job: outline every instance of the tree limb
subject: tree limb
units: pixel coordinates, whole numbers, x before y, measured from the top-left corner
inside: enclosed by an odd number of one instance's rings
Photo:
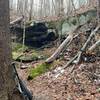
[[[15,20],[10,22],[10,24],[11,26],[23,20],[23,17],[20,17],[16,19]]]
[[[100,46],[100,41],[99,39],[96,43],[91,46],[88,50],[90,52],[94,51],[95,48],[99,46]]]

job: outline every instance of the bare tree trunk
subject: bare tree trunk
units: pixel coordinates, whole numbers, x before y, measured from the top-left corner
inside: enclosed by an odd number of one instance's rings
[[[0,0],[0,100],[25,100],[18,94],[17,94],[18,92],[16,88],[16,86],[15,82],[13,78],[13,69],[11,65],[11,51],[10,44],[11,46],[10,41],[9,26],[9,0]],[[15,89],[16,91],[16,92],[14,91]]]
[[[22,15],[23,11],[23,1],[22,0],[18,0],[17,3],[17,13],[20,15]]]
[[[55,0],[55,4],[56,8],[55,6],[56,10],[56,15],[59,16],[60,12],[60,0]]]
[[[32,20],[33,10],[33,8],[34,0],[31,0],[30,3],[30,9],[29,16],[29,20]]]
[[[13,9],[13,0],[10,0],[10,8]]]
[[[40,6],[39,13],[40,14],[39,17],[42,18],[43,16],[43,0],[40,0],[39,2]]]
[[[98,23],[100,23],[100,0],[97,0],[97,13]]]
[[[52,0],[52,8],[54,11],[53,10],[55,16],[56,14],[56,9],[54,0]]]
[[[71,0],[67,0],[69,1],[66,1],[67,7],[67,16],[69,16],[72,12],[73,10],[73,6]]]
[[[60,0],[60,16],[64,16],[64,0]]]
[[[20,0],[17,0],[17,12],[19,15],[19,10]]]

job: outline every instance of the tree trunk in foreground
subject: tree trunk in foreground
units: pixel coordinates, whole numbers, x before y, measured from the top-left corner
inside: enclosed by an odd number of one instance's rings
[[[0,0],[0,100],[23,100],[20,95],[18,91],[15,89],[16,85],[14,80],[13,77],[13,69],[11,65],[11,51],[10,44],[11,46],[10,41],[9,26],[9,0]],[[16,92],[13,91],[16,90]]]

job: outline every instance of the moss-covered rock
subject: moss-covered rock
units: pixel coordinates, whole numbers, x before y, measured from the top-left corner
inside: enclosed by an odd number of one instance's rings
[[[33,61],[38,60],[38,54],[37,54],[31,53],[33,54],[24,54],[17,59],[18,60],[24,62],[29,62]]]
[[[13,60],[17,60],[19,57],[23,55],[23,53],[21,52],[12,52],[12,56]]]
[[[12,51],[18,51],[21,47],[22,49],[22,44],[18,43],[14,43],[13,41],[12,46]]]
[[[29,49],[31,47],[26,46],[25,45],[23,49],[23,45],[20,43],[16,43],[12,42],[12,51],[15,52],[23,52]]]
[[[28,47],[29,46],[24,46],[24,48],[22,48],[22,45],[18,43],[13,43],[13,47],[12,50],[13,48],[12,55],[13,59],[19,61],[25,62],[29,62],[39,60],[44,59],[44,56],[42,55],[38,52],[32,48]]]
[[[43,56],[38,54],[39,53],[34,52],[30,53],[26,53],[20,52],[16,51],[18,52],[13,52],[12,55],[13,55],[13,59],[17,61],[28,62],[34,61],[38,60],[43,59]]]

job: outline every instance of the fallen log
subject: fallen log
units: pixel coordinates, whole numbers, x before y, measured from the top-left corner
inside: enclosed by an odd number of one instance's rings
[[[18,23],[23,20],[23,16],[21,17],[20,17],[16,19],[15,20],[10,22],[10,24],[11,26],[17,23]]]
[[[68,33],[69,35],[61,44],[55,52],[44,62],[49,63],[50,63],[54,61],[60,54],[67,46],[68,48],[68,46],[72,41],[74,37],[74,34],[72,33],[76,33],[75,32],[80,26],[81,25],[77,26],[72,30],[72,31]]]
[[[54,53],[54,54],[50,56],[52,57],[50,57],[44,62],[48,63],[52,62],[58,57],[61,52],[65,47],[66,46],[68,46],[68,43],[72,41],[73,37],[72,35],[69,35],[65,40],[58,48]]]
[[[72,31],[68,33],[69,35],[61,44],[58,48],[57,50],[56,48],[56,50],[48,59],[47,58],[45,62],[48,63],[50,63],[54,61],[66,47],[70,46],[69,45],[75,37],[73,37],[77,34],[75,34],[78,29],[82,26],[85,25],[88,21],[87,22],[81,25],[76,26]]]

